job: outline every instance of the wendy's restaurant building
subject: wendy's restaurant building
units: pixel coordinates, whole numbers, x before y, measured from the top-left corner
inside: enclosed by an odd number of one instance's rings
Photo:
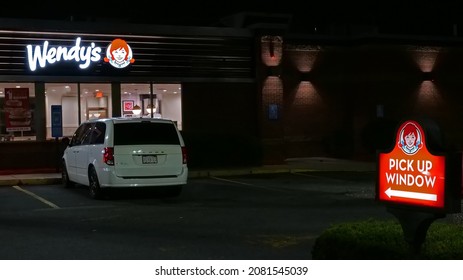
[[[63,148],[58,140],[71,135],[81,122],[92,118],[119,117],[166,118],[174,120],[185,138],[191,167],[238,166],[281,163],[292,157],[329,157],[373,159],[378,148],[389,146],[395,126],[401,119],[415,115],[426,115],[438,120],[454,143],[463,143],[462,124],[453,121],[462,117],[459,77],[463,74],[460,66],[463,59],[459,37],[445,38],[429,38],[382,36],[376,33],[357,35],[325,35],[292,33],[285,25],[266,25],[219,27],[196,27],[137,24],[0,19],[0,152],[2,156],[0,170],[32,168],[58,168]]]
[[[0,170],[58,168],[63,148],[58,140],[71,136],[81,122],[94,118],[118,117],[167,118],[175,121],[186,141],[191,166],[222,164],[236,164],[260,161],[257,120],[257,102],[255,91],[254,39],[251,32],[245,29],[138,25],[118,23],[107,23],[0,19],[0,152],[2,156]]]

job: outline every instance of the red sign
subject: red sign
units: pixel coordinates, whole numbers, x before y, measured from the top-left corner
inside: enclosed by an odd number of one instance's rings
[[[416,121],[406,121],[400,127],[398,131],[394,147],[390,153],[379,153],[378,177],[378,195],[380,201],[384,201],[410,205],[438,208],[444,208],[445,196],[445,157],[431,154],[427,149],[425,135],[421,126]]]
[[[126,112],[131,112],[133,109],[134,105],[134,101],[132,100],[124,100],[123,103],[123,111]]]
[[[5,88],[5,103],[4,108],[6,120],[6,131],[10,132],[15,131],[30,131],[31,129],[32,114],[31,113],[29,99],[29,88]]]

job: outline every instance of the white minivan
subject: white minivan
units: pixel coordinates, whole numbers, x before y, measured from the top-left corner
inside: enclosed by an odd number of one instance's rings
[[[62,182],[65,187],[70,187],[76,183],[89,187],[90,196],[95,199],[101,199],[105,190],[112,188],[128,188],[163,187],[166,195],[175,196],[180,194],[183,186],[187,183],[188,174],[187,155],[184,141],[176,125],[172,120],[143,118],[115,118],[110,118],[89,120],[83,123],[77,128],[64,152],[62,159]]]

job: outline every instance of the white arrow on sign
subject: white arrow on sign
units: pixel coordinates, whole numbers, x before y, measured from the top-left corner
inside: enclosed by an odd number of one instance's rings
[[[391,198],[392,196],[399,197],[416,199],[433,201],[437,201],[437,195],[435,194],[431,194],[415,192],[392,190],[390,186],[385,192],[388,197]]]

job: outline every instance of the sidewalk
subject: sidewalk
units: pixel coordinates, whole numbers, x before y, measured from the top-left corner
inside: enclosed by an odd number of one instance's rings
[[[258,167],[229,168],[207,169],[189,169],[189,178],[242,175],[257,174],[280,173],[308,172],[319,171],[343,171],[366,172],[372,172],[376,170],[376,162],[367,162],[339,159],[320,157],[312,157],[308,158],[299,158],[287,159],[284,165],[266,165]],[[39,172],[33,172],[26,174],[18,174],[0,175],[0,186],[25,185],[34,185],[57,184],[61,183],[61,173],[45,172],[39,170]]]

